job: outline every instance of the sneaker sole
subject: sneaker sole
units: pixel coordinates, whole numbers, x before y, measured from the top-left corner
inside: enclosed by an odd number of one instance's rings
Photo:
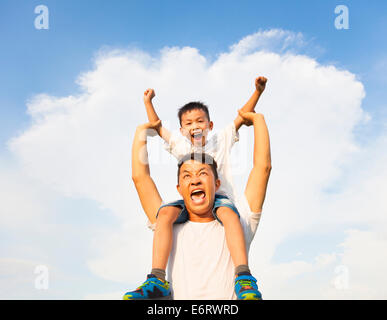
[[[146,301],[150,300],[154,300],[152,301],[159,300],[172,300],[172,298],[170,294],[169,296],[157,298],[141,299],[123,299],[126,300],[139,301],[148,300]]]

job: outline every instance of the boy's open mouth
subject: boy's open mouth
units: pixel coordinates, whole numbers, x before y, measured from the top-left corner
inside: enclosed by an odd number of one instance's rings
[[[203,136],[203,132],[201,131],[195,131],[197,132],[193,132],[193,134],[191,136],[194,141],[201,141]]]
[[[204,202],[206,195],[204,191],[205,190],[200,189],[196,189],[192,191],[190,196],[193,202],[198,205],[204,203]]]

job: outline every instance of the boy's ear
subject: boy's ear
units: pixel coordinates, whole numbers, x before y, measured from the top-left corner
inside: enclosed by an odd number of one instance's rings
[[[211,120],[209,123],[209,129],[212,130],[213,128],[213,123]]]

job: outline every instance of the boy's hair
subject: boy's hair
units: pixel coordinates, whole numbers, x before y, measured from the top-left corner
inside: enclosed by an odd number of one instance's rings
[[[198,153],[192,152],[194,153],[187,154],[180,159],[178,163],[177,180],[179,184],[179,178],[181,166],[186,162],[192,160],[207,164],[210,166],[216,180],[218,179],[217,166],[215,159],[211,156],[205,153]]]
[[[178,116],[180,124],[181,126],[181,123],[182,115],[187,112],[192,110],[199,109],[205,112],[205,113],[207,117],[208,121],[210,121],[210,118],[208,108],[204,103],[197,101],[193,102],[190,102],[179,108],[178,112]]]

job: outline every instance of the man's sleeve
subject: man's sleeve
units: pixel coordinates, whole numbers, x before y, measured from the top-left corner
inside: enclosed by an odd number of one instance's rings
[[[157,220],[157,214],[156,217],[156,221],[153,223],[152,224],[148,218],[147,220],[147,226],[151,231],[155,231]],[[160,209],[161,207],[161,206],[165,204],[165,203],[163,200],[160,205]]]
[[[147,226],[151,231],[155,231],[156,223],[156,222],[152,224],[148,218],[147,220]]]
[[[249,247],[256,233],[260,220],[261,216],[261,212],[251,212],[247,199],[244,195],[240,197],[239,196],[236,202],[238,210],[240,214],[240,219],[244,232],[246,243]]]

